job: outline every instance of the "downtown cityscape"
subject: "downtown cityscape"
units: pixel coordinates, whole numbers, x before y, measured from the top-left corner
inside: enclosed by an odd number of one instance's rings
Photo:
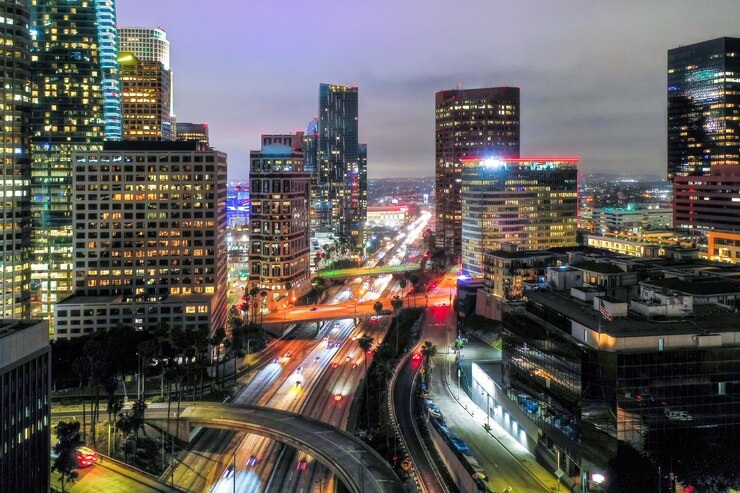
[[[0,197],[0,492],[539,493],[727,493],[740,491],[740,10],[732,0],[657,2],[492,2],[316,3],[170,0],[0,0],[2,113]]]

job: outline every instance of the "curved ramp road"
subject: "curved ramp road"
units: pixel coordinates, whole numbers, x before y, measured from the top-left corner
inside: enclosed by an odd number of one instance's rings
[[[192,426],[233,430],[256,434],[276,440],[306,452],[327,467],[353,492],[399,493],[404,491],[402,484],[389,464],[373,450],[357,438],[332,426],[285,411],[251,406],[240,406],[225,404],[198,404],[185,409],[179,419],[186,421]]]

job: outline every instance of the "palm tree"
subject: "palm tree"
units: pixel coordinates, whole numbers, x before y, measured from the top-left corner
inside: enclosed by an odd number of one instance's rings
[[[260,292],[261,302],[260,310],[261,318],[260,324],[262,331],[263,338],[265,336],[264,325],[264,309],[265,301],[268,295],[267,291],[264,290]]]
[[[253,307],[252,314],[252,323],[256,323],[257,308],[258,306],[257,296],[258,296],[260,291],[257,286],[253,286],[249,292],[250,298],[253,302],[252,309]]]
[[[409,280],[413,287],[414,291],[414,306],[416,306],[415,299],[415,295],[417,294],[418,290],[418,285],[420,280],[418,275],[414,274],[410,274]]]
[[[116,416],[122,411],[123,407],[123,401],[119,398],[114,397],[112,394],[109,398],[107,408],[107,412],[109,416],[109,422],[113,421],[114,429],[114,443],[112,449],[114,458],[115,456],[115,452],[117,441],[118,425],[118,421],[113,419]]]
[[[117,429],[120,430],[123,437],[124,460],[127,464],[128,456],[128,439],[135,428],[134,421],[132,417],[131,413],[121,413],[117,422]]]
[[[364,354],[363,360],[364,366],[365,407],[366,429],[369,429],[369,411],[368,384],[367,363],[368,355],[375,339],[367,334],[364,334],[357,339],[357,343],[363,352]]]
[[[425,341],[422,346],[420,350],[423,357],[424,364],[425,364],[427,383],[430,387],[430,363],[431,359],[437,354],[437,346],[430,341]]]
[[[395,326],[396,324],[395,330],[396,334],[395,335],[395,343],[396,355],[398,355],[398,341],[399,337],[398,318],[399,318],[398,314],[399,310],[403,307],[403,300],[397,296],[394,296],[391,301],[391,304],[394,310],[395,320]]]
[[[380,315],[383,310],[383,306],[382,302],[378,301],[377,300],[373,306],[374,311],[375,311],[377,316],[381,316]]]
[[[214,333],[214,335],[210,338],[208,342],[212,347],[216,348],[216,373],[215,378],[217,385],[219,380],[219,372],[221,364],[220,357],[220,347],[222,343],[226,340],[226,332],[223,327],[219,327]]]
[[[405,298],[404,297],[404,290],[408,284],[406,279],[401,279],[399,282],[399,286],[401,290],[401,299]]]

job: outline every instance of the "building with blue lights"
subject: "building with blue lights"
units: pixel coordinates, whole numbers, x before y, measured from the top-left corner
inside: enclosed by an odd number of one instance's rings
[[[668,50],[667,96],[668,142],[667,176],[669,180],[682,175],[709,175],[712,168],[718,165],[740,165],[740,38],[722,37]]]
[[[120,130],[116,130],[115,112],[121,105],[112,100],[121,95],[113,91],[116,74],[115,59],[111,59],[115,45],[115,34],[110,31],[115,22],[115,4],[113,0],[91,2],[80,0],[37,0],[32,3],[30,20],[32,40],[31,58],[33,107],[31,117],[31,217],[33,229],[31,243],[32,315],[42,317],[50,316],[56,303],[73,291],[73,257],[72,152],[101,150],[104,140],[120,140]]]
[[[102,75],[103,109],[103,114],[105,122],[105,128],[106,140],[122,140],[123,134],[121,91],[119,77],[118,54],[118,32],[116,26],[116,12],[114,0],[96,0],[97,26],[98,32],[100,64]]]
[[[577,210],[577,158],[555,158],[512,158],[492,159],[470,158],[462,159],[461,201],[462,223],[462,267],[465,274],[481,278],[484,273],[484,253],[500,249],[504,243],[514,243],[518,250],[545,250],[549,248],[576,246]]]

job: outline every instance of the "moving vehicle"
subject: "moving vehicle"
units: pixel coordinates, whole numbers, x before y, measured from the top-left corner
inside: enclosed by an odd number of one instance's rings
[[[249,467],[253,467],[257,465],[257,456],[255,455],[251,455],[247,460],[245,465]]]
[[[77,465],[81,468],[90,466],[98,460],[98,454],[93,450],[85,446],[81,446],[76,449],[76,453]]]
[[[234,477],[235,469],[234,465],[233,464],[229,466],[228,466],[223,475],[224,480],[225,479],[230,479]]]

